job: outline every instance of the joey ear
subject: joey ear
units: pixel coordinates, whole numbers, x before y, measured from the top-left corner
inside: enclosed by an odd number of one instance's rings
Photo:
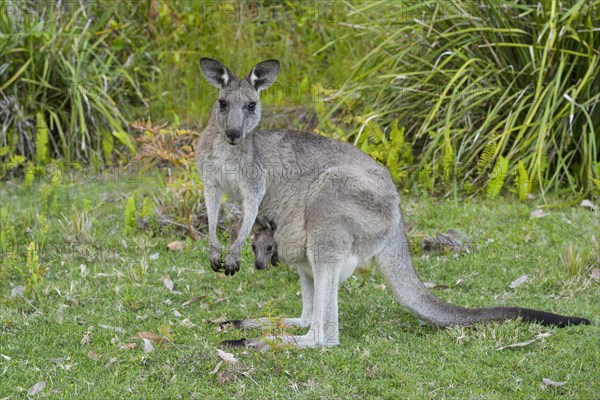
[[[269,227],[273,233],[275,231],[277,227],[275,222],[274,221],[270,221],[269,223]]]
[[[254,224],[252,228],[253,235],[258,233],[263,229],[264,229],[263,225],[257,219]]]
[[[279,72],[280,66],[279,60],[270,59],[259,63],[255,66],[247,78],[257,91],[267,88],[274,82]]]
[[[232,80],[237,79],[233,73],[226,67],[218,61],[207,57],[200,58],[200,66],[203,73],[207,81],[212,85],[220,89],[225,88]]]

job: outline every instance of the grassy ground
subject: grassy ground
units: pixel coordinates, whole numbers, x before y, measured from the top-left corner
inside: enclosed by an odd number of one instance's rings
[[[340,288],[341,346],[333,348],[304,350],[280,349],[268,352],[234,350],[238,364],[223,363],[217,373],[211,373],[220,361],[215,349],[221,340],[255,335],[259,332],[217,332],[212,320],[258,316],[298,316],[301,307],[297,274],[283,266],[264,271],[254,271],[250,250],[245,249],[241,272],[230,279],[210,271],[202,242],[183,241],[183,251],[169,251],[166,244],[180,238],[173,235],[150,237],[143,233],[124,236],[123,212],[127,195],[157,192],[156,178],[135,176],[125,179],[107,171],[102,178],[58,185],[53,192],[47,182],[27,187],[15,182],[3,182],[0,190],[4,241],[14,233],[13,255],[5,253],[0,278],[0,398],[25,398],[31,386],[43,380],[48,384],[36,397],[59,398],[265,398],[564,398],[593,399],[600,393],[599,300],[598,283],[590,277],[593,268],[598,268],[598,215],[583,207],[550,209],[541,219],[530,219],[536,200],[526,205],[506,200],[463,202],[447,202],[413,198],[404,199],[403,209],[410,226],[409,235],[416,251],[415,263],[423,280],[448,287],[431,290],[453,304],[476,306],[519,305],[590,318],[593,325],[556,329],[512,322],[461,329],[440,329],[425,325],[394,302],[379,273],[357,274]],[[474,240],[475,252],[455,258],[452,254],[424,253],[419,248],[420,237],[453,228],[462,230]],[[145,353],[143,341],[135,337],[138,332],[153,332],[165,340],[152,340],[153,351]],[[29,272],[23,255],[29,242],[37,243],[38,266],[30,253]],[[549,333],[526,346],[496,350],[503,346],[531,340],[541,333]],[[530,278],[516,289],[509,288],[510,283],[525,273]],[[543,378],[567,383],[562,387],[543,386]],[[25,293],[11,297],[11,290],[18,285],[26,285]],[[165,286],[165,274],[174,284],[173,292]],[[122,348],[136,342],[135,349]]]

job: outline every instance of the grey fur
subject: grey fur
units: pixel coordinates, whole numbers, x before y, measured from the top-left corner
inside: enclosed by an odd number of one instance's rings
[[[232,275],[239,270],[239,256],[241,248],[257,219],[264,226],[267,221],[275,221],[278,227],[274,234],[280,260],[297,267],[300,276],[303,307],[301,318],[284,319],[285,323],[309,327],[308,334],[301,336],[283,336],[281,341],[303,347],[339,344],[338,313],[338,285],[352,275],[356,267],[369,265],[372,259],[377,262],[397,301],[423,319],[440,326],[467,325],[479,322],[522,317],[526,320],[559,325],[590,322],[583,319],[517,308],[468,309],[450,305],[433,296],[421,282],[413,266],[407,243],[398,193],[387,170],[351,144],[309,133],[286,130],[254,131],[260,119],[259,91],[272,83],[279,69],[279,62],[272,60],[258,64],[248,76],[240,80],[218,61],[202,58],[201,67],[208,82],[222,90],[197,147],[197,165],[202,177],[209,222],[209,240],[212,268]],[[232,201],[239,202],[244,216],[238,236],[227,252],[224,265],[216,235],[217,216],[223,192]],[[269,321],[263,319],[252,319],[236,325],[248,327],[260,326]],[[251,340],[243,343],[258,346],[273,338]],[[225,86],[220,78],[225,72],[230,80]],[[256,103],[253,112],[248,109],[249,103]],[[224,110],[219,104],[224,102],[228,105]]]

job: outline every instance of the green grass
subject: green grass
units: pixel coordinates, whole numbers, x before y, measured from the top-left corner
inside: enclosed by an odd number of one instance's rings
[[[264,271],[254,270],[249,248],[244,249],[241,272],[226,280],[209,269],[204,242],[185,241],[182,252],[167,251],[166,244],[181,237],[165,232],[152,238],[142,233],[124,237],[124,209],[129,195],[157,194],[157,177],[135,175],[129,180],[117,180],[110,170],[95,182],[77,181],[55,185],[52,194],[47,181],[26,187],[18,182],[3,182],[0,191],[2,202],[2,244],[12,243],[15,256],[6,256],[0,270],[0,355],[0,377],[0,398],[25,398],[28,388],[42,380],[48,384],[41,397],[52,398],[291,398],[562,398],[593,399],[600,393],[599,301],[598,283],[589,278],[592,268],[599,268],[598,215],[583,207],[548,209],[549,217],[529,219],[536,202],[524,204],[502,198],[459,203],[418,198],[404,198],[403,207],[415,253],[414,260],[423,280],[450,286],[433,292],[454,304],[475,306],[518,305],[591,318],[592,325],[556,329],[512,322],[461,329],[440,329],[425,325],[396,304],[377,271],[351,279],[340,288],[341,346],[325,349],[279,349],[268,352],[234,350],[239,362],[235,367],[224,363],[216,374],[210,374],[220,360],[215,351],[220,341],[259,334],[252,331],[219,333],[207,320],[261,316],[298,316],[301,307],[297,274],[283,266]],[[472,255],[423,254],[418,245],[420,237],[451,229],[461,229],[473,239],[477,249]],[[48,268],[26,297],[10,298],[11,289],[26,282],[24,253],[29,242],[37,243],[40,269]],[[161,332],[171,339],[151,352],[143,353],[141,340],[131,339],[139,331]],[[498,347],[533,339],[539,332],[552,334],[527,346],[496,351]],[[516,289],[509,289],[509,283],[526,273],[530,280]],[[568,382],[562,387],[543,387],[542,378]],[[167,273],[179,294],[168,291],[161,280]],[[134,350],[121,350],[120,344],[138,343]],[[86,355],[90,351],[102,356],[97,362]],[[186,306],[181,305],[193,297],[200,299]]]

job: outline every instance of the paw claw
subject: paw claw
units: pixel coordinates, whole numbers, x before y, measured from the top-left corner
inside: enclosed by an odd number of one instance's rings
[[[225,275],[229,275],[233,276],[240,268],[240,264],[239,260],[237,260],[233,262],[226,262],[225,265]]]
[[[218,272],[223,269],[222,260],[218,259],[211,259],[211,268],[214,272]]]

